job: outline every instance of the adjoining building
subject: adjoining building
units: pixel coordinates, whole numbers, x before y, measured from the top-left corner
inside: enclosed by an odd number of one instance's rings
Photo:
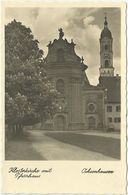
[[[107,19],[105,16],[104,28],[101,33],[100,40],[100,72],[99,83],[96,87],[91,85],[88,78],[86,74],[87,65],[84,63],[84,59],[78,56],[75,51],[75,44],[73,40],[70,42],[63,38],[64,34],[63,30],[60,27],[59,32],[59,38],[54,40],[48,44],[48,53],[45,59],[46,64],[45,66],[49,79],[60,93],[60,97],[58,98],[57,102],[59,106],[57,111],[53,119],[47,121],[43,128],[51,130],[58,130],[62,131],[67,130],[85,130],[89,129],[94,130],[101,130],[103,131],[109,129],[120,130],[120,76],[114,76],[113,57],[112,44],[113,40],[112,35],[108,27]]]

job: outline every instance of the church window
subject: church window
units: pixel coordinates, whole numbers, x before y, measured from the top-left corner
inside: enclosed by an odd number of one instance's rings
[[[109,117],[108,120],[109,123],[112,123],[112,117]]]
[[[112,106],[107,106],[107,112],[112,112]]]
[[[105,60],[105,68],[108,68],[109,66],[109,61],[107,60]]]
[[[62,49],[58,49],[57,52],[57,61],[59,62],[63,62],[64,60],[64,50]]]
[[[61,79],[59,79],[58,81],[57,79],[56,86],[57,91],[61,93],[62,94],[66,93],[65,92],[65,85],[63,80]]]
[[[108,45],[104,45],[106,46],[104,47],[106,51],[108,49]]]
[[[95,111],[95,105],[93,103],[89,103],[91,104],[88,104],[88,111],[92,113]]]

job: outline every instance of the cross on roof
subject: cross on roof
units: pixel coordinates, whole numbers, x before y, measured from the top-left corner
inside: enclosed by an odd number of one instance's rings
[[[104,12],[105,18],[104,16],[105,20],[107,20],[107,14],[108,13]]]
[[[81,60],[83,64],[84,60],[83,55],[81,59]]]

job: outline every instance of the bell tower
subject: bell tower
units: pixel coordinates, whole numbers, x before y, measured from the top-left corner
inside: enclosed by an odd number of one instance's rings
[[[100,73],[100,77],[113,77],[114,75],[113,58],[113,53],[112,46],[113,40],[112,35],[108,27],[108,24],[106,15],[105,14],[104,28],[101,33],[100,40],[99,38],[100,44],[100,67],[99,69]]]

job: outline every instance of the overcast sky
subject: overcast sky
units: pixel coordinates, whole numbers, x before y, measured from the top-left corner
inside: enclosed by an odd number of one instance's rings
[[[112,33],[113,39],[113,47],[115,74],[120,74],[120,29],[120,8],[6,8],[6,24],[10,22],[14,19],[21,22],[28,27],[30,27],[35,38],[39,40],[40,44],[39,47],[44,50],[44,55],[47,56],[47,44],[51,41],[58,37],[58,28],[62,27],[65,35],[64,38],[69,39],[69,43],[72,38],[76,44],[76,52],[80,57],[83,56],[85,60],[84,62],[88,65],[88,69],[86,72],[88,77],[91,84],[97,84],[99,75],[100,58],[99,51],[99,41],[101,30],[103,29],[104,19],[104,13],[107,13],[108,22],[108,26]]]

